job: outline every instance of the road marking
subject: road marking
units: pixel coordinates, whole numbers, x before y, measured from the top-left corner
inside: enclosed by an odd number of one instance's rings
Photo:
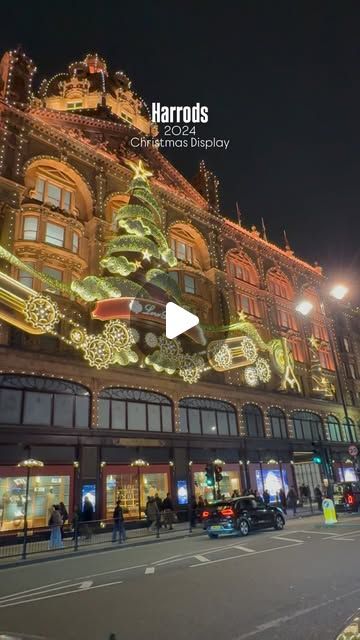
[[[40,586],[40,587],[33,588],[19,592],[2,596],[0,598],[0,602],[8,599],[14,597],[22,595],[36,591],[39,591],[45,589],[49,587],[55,586],[63,584],[70,582],[70,580],[64,580],[58,582]]]
[[[292,614],[278,618],[258,626],[252,630],[234,638],[233,640],[246,640],[246,639],[257,635],[270,629],[292,621],[292,620],[304,615],[308,615],[308,614],[330,605],[350,597],[360,592],[360,588],[359,588],[337,597],[307,608],[296,611]]]
[[[329,538],[325,538],[325,539],[329,539],[335,541],[355,541],[355,539],[354,538],[336,537],[338,538],[330,537]]]
[[[279,540],[287,541],[288,542],[303,543],[304,541],[302,540],[291,538],[283,536],[272,536],[272,539]]]
[[[178,554],[159,560],[155,561],[151,564],[156,565],[163,562],[180,558],[183,557],[179,554]]]
[[[86,589],[94,583],[91,581],[86,581],[84,582],[68,584],[61,586],[57,586],[48,590],[48,585],[44,585],[43,587],[37,589],[37,593],[21,592],[6,597],[0,601],[0,605],[5,604],[10,601],[14,601],[23,598],[23,599],[28,597],[37,596],[50,593],[51,592],[58,591],[62,589],[76,586],[80,589]]]
[[[328,531],[321,532],[319,531],[305,530],[298,530],[293,532],[294,533],[302,533],[309,534],[313,535],[313,534],[318,535],[333,536],[337,536],[342,534],[333,533]]]
[[[198,561],[202,563],[207,562],[209,562],[209,559],[202,555],[194,555],[193,557],[198,560]]]
[[[251,549],[250,548],[239,545],[234,545],[232,548],[236,549],[241,550],[248,553],[255,553],[255,550]]]
[[[145,570],[145,575],[154,574],[155,572],[155,567],[147,567]]]
[[[164,558],[163,560],[159,560],[151,564],[160,566],[177,562],[190,558],[194,558],[194,553],[186,553],[182,555],[172,556],[168,558]],[[209,554],[216,553],[223,550],[231,549],[235,545],[231,544],[220,546],[203,549],[200,553],[204,552],[208,555]]]
[[[214,560],[210,560],[205,564],[203,563],[190,565],[189,569],[190,568],[205,566],[216,563],[223,562],[239,558],[243,558],[246,557],[250,559],[260,554],[267,553],[273,551],[286,549],[292,547],[302,546],[305,543],[301,542],[302,543],[297,543],[280,546],[258,551],[255,551],[251,554],[242,554],[228,557]]]
[[[66,591],[62,593],[58,593],[49,595],[43,595],[39,597],[36,597],[23,600],[9,601],[0,603],[0,608],[4,608],[26,604],[30,603],[64,596],[79,593],[83,593],[94,589],[98,589],[112,586],[122,584],[124,583],[121,581],[117,581],[88,587],[84,587],[80,586],[84,583],[80,583],[79,589],[73,589]]]
[[[111,574],[139,568],[143,568],[147,566],[146,564],[141,564],[139,565],[135,565],[118,569],[100,572],[84,576],[77,578],[78,580],[82,580],[91,578],[103,575]]]

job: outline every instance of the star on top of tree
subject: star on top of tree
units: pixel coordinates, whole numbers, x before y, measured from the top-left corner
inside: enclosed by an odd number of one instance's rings
[[[308,339],[311,346],[313,348],[316,350],[318,350],[319,346],[319,342],[314,335],[310,335],[312,336]]]
[[[138,178],[147,181],[147,179],[153,175],[153,173],[147,169],[145,167],[141,159],[138,163],[136,163],[129,159],[125,160],[125,164],[133,171],[134,175],[134,179]]]
[[[245,321],[247,319],[246,316],[245,312],[242,309],[239,313],[238,311],[238,318],[240,322]]]

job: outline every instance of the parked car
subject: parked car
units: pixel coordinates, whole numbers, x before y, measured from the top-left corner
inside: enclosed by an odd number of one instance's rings
[[[233,499],[218,501],[213,503],[204,510],[202,515],[204,526],[209,537],[216,538],[220,536],[235,535],[247,536],[251,530],[266,528],[283,529],[285,524],[285,517],[283,511],[278,507],[267,505],[261,500],[257,499],[253,496],[246,496]]]
[[[360,482],[340,482],[334,484],[334,493],[333,498],[336,512],[356,512],[359,510],[360,502]]]

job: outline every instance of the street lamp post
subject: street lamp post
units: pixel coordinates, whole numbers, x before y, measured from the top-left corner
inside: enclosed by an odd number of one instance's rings
[[[330,327],[328,332],[330,349],[334,364],[337,383],[338,388],[340,393],[341,403],[343,407],[348,433],[350,433],[350,428],[349,430],[350,423],[342,381],[339,363],[333,337],[332,332]],[[341,284],[336,284],[329,292],[331,297],[339,301],[343,299],[348,292],[348,288]],[[313,309],[313,304],[308,300],[304,299],[299,301],[296,307],[296,311],[297,311],[304,316],[308,316]],[[324,302],[322,300],[320,303],[322,311],[326,316],[326,310]],[[328,459],[326,462],[326,467],[328,467]]]
[[[31,469],[35,468],[39,468],[44,466],[43,462],[32,458],[28,458],[18,463],[17,467],[26,468],[26,488],[25,499],[24,516],[23,543],[22,558],[26,559],[27,536],[28,526],[28,503],[29,499],[30,479]]]

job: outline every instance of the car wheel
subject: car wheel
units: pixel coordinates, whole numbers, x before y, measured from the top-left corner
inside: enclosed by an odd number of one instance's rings
[[[209,538],[215,539],[219,537],[217,536],[219,535],[215,534],[208,533]]]
[[[241,519],[238,524],[238,527],[240,535],[244,537],[248,535],[250,530],[248,521],[245,519]]]
[[[285,523],[283,517],[279,514],[277,514],[275,518],[275,521],[274,526],[275,530],[282,530],[284,527]]]

